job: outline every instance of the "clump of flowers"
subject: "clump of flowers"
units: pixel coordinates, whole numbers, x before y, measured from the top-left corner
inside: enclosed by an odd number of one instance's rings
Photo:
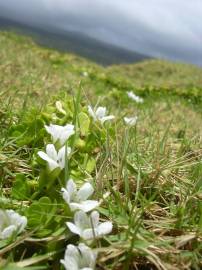
[[[90,199],[94,192],[93,186],[88,182],[84,183],[79,189],[73,179],[69,179],[67,182],[65,187],[61,188],[62,196],[72,213],[73,221],[66,222],[68,229],[74,234],[78,235],[80,239],[89,245],[96,239],[111,233],[113,226],[112,221],[107,221],[101,222],[99,211],[94,209],[99,206],[99,201]],[[52,143],[46,145],[45,152],[39,150],[37,155],[47,163],[49,176],[56,168],[59,173],[65,168],[66,160],[69,157],[74,146],[74,143],[71,150],[71,148],[67,142],[71,136],[75,134],[75,127],[71,124],[67,124],[63,126],[52,124],[45,126],[46,131],[51,135]],[[64,258],[60,261],[66,270],[93,270],[96,264],[97,252],[82,242],[77,245],[67,245]],[[4,210],[0,209],[0,239],[6,239],[19,234],[24,230],[27,224],[27,218],[18,214],[12,210]],[[88,105],[88,113],[94,121],[103,124],[107,121],[115,119],[115,115],[107,115],[107,111],[106,107],[93,108]],[[129,126],[134,126],[137,121],[137,116],[132,117],[124,117],[125,124]],[[132,92],[127,92],[128,96],[137,102],[142,103],[143,99],[137,96]],[[66,111],[64,110],[60,101],[56,101],[56,109],[63,115],[66,115]],[[66,176],[66,171],[64,173]]]
[[[143,99],[140,97],[136,95],[131,91],[128,91],[127,94],[129,98],[138,103],[143,103]]]
[[[13,210],[4,210],[0,209],[0,239],[7,239],[16,234],[16,235],[21,233],[25,228],[27,224],[27,218],[24,216],[22,216],[17,213]]]
[[[84,183],[78,190],[76,183],[71,179],[69,179],[66,184],[61,190],[63,198],[68,205],[70,210],[74,213],[74,222],[66,222],[67,226],[72,233],[79,235],[82,240],[93,240],[104,236],[112,231],[112,222],[108,221],[104,222],[100,222],[99,212],[94,210],[99,205],[99,201],[89,199],[94,192],[93,186],[88,182]],[[61,170],[65,169],[65,161],[71,152],[71,148],[66,145],[67,141],[75,132],[74,125],[70,124],[63,126],[51,124],[49,126],[45,124],[45,129],[51,136],[53,144],[47,144],[45,152],[41,151],[38,152],[39,157],[47,162],[48,168],[49,174],[57,168]],[[77,246],[73,245],[68,245],[66,249],[64,258],[61,262],[66,270],[75,269],[75,270],[84,269],[89,270],[94,269],[96,261],[97,253],[89,247],[81,243]],[[107,115],[107,111],[105,107],[99,107],[95,109],[88,105],[88,112],[94,121],[100,122],[102,125],[106,121],[116,118],[112,115]],[[57,101],[56,108],[61,114],[66,115],[61,103]]]
[[[102,222],[99,221],[99,211],[94,211],[89,214],[85,213],[92,210],[99,205],[98,201],[88,200],[89,196],[93,195],[94,189],[90,183],[85,183],[78,191],[76,185],[72,179],[69,179],[66,185],[66,189],[62,188],[63,197],[69,206],[72,211],[75,211],[74,218],[74,222],[67,222],[66,224],[70,231],[75,234],[79,235],[83,240],[91,240],[102,237],[112,231],[112,224],[110,221]],[[78,247],[72,245],[68,245],[65,254],[65,258],[61,262],[67,270],[72,269],[94,269],[95,263],[96,258],[95,251],[86,246],[80,243]],[[72,262],[71,268],[69,262]]]

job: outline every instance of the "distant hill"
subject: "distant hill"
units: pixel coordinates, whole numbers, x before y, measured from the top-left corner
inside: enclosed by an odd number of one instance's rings
[[[30,26],[4,18],[0,18],[0,29],[5,30],[12,30],[18,33],[25,34],[30,36],[39,44],[51,48],[66,52],[74,53],[103,65],[119,64],[124,63],[131,63],[138,62],[151,57],[144,55],[137,53],[112,45],[99,41],[83,34],[82,33],[66,31],[56,31],[52,29],[44,29],[36,27]]]
[[[202,88],[202,68],[190,64],[171,62],[165,60],[151,59],[152,60],[147,60],[140,62],[142,63],[129,64],[113,65],[107,68],[107,74],[118,78],[125,78],[129,82],[136,87],[146,87],[150,86],[158,88],[160,87],[167,88],[181,88],[179,89],[186,88],[195,87]]]

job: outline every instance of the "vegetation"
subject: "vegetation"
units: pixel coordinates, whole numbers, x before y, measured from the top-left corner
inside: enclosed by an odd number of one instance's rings
[[[193,66],[169,63],[164,61],[152,60],[132,65],[123,65],[104,68],[74,55],[66,54],[38,47],[30,39],[1,31],[0,36],[0,151],[0,210],[12,209],[22,216],[26,216],[28,223],[24,230],[16,235],[0,240],[0,269],[64,269],[59,260],[63,259],[67,244],[77,245],[81,241],[78,235],[72,234],[65,222],[72,222],[73,213],[60,192],[69,178],[73,179],[78,187],[89,181],[94,189],[93,200],[99,201],[98,209],[102,222],[109,221],[113,224],[112,232],[87,244],[99,253],[95,269],[201,269],[202,265],[202,139],[201,113],[202,97],[201,69]],[[47,170],[47,162],[38,155],[39,151],[45,151],[46,145],[53,142],[44,125],[56,124],[63,126],[72,123],[76,132],[67,140],[66,147],[71,147],[71,153],[65,160],[65,169]],[[89,112],[89,106],[105,106],[110,114],[114,115],[115,119],[103,123],[95,120]],[[137,103],[128,97],[127,91],[132,91],[143,98],[144,103]],[[126,117],[139,117],[136,124],[127,124],[122,120]],[[0,238],[3,226],[0,219]]]

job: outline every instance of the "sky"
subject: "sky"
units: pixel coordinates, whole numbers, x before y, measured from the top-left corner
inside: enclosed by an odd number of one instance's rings
[[[0,0],[0,16],[12,19],[29,24],[48,28],[56,30],[68,30],[81,32],[99,40],[113,44],[141,53],[158,57],[191,62],[202,66],[202,0],[108,0]]]

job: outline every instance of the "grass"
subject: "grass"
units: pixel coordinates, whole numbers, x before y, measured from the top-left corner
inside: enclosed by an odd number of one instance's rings
[[[59,262],[64,255],[65,246],[69,243],[78,243],[78,238],[70,234],[64,223],[71,217],[60,195],[60,188],[65,184],[55,180],[51,187],[49,177],[43,179],[44,166],[37,159],[37,151],[42,149],[50,140],[44,128],[44,124],[54,122],[61,125],[73,121],[80,123],[78,127],[78,136],[71,143],[75,151],[65,168],[80,186],[85,179],[91,179],[96,191],[94,197],[103,201],[99,209],[103,220],[111,220],[113,224],[113,232],[93,245],[99,252],[96,269],[201,269],[202,265],[202,177],[202,170],[201,81],[201,69],[196,67],[153,60],[132,65],[123,65],[104,68],[74,55],[64,54],[38,47],[29,39],[2,31],[0,35],[0,85],[1,89],[0,100],[0,121],[1,125],[0,138],[0,180],[1,208],[12,209],[27,216],[29,221],[26,230],[11,242],[0,241],[0,269],[62,269]],[[91,104],[95,105],[97,101],[116,116],[116,120],[104,128],[92,122],[88,116],[82,122],[79,113],[87,115],[87,105]],[[126,93],[130,89],[144,98],[144,104],[137,104],[127,98]],[[138,115],[137,126],[129,128],[124,125],[123,120],[124,115],[130,116]],[[57,111],[55,104],[57,100],[61,101],[67,115],[63,115]],[[74,97],[81,91],[80,102],[75,103]],[[91,126],[85,127],[89,120]],[[48,184],[50,189],[44,189]]]
[[[108,68],[109,73],[115,74],[120,76],[124,76],[138,87],[152,86],[157,88],[166,86],[170,88],[180,88],[201,87],[202,79],[202,70],[194,65],[177,63],[172,63],[167,61],[159,60],[150,60],[148,61],[144,61],[136,64],[130,65],[126,65],[112,66]]]

